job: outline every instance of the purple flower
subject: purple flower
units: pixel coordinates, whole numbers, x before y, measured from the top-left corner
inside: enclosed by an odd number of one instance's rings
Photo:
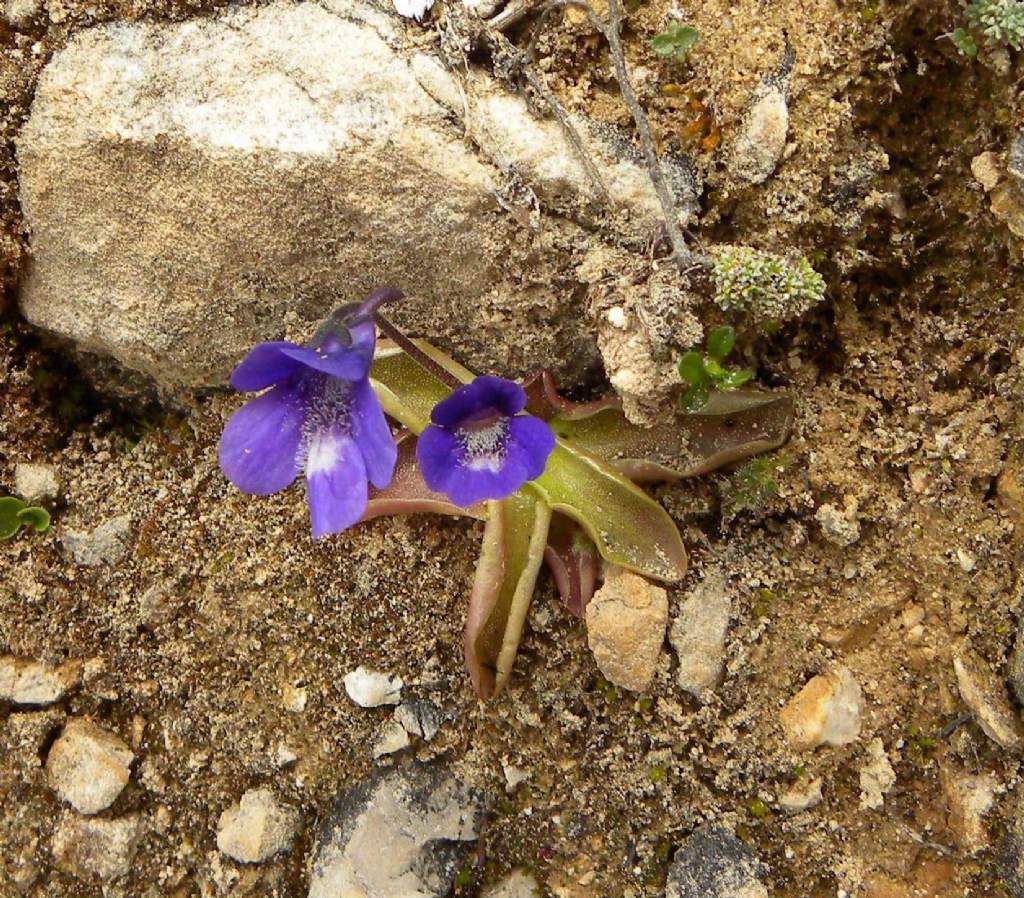
[[[380,489],[391,483],[398,451],[380,405],[368,379],[375,343],[374,311],[381,302],[401,296],[397,291],[377,290],[360,305],[345,307],[332,315],[307,347],[284,341],[262,343],[254,347],[231,374],[231,386],[242,391],[268,390],[239,409],[228,422],[220,440],[219,461],[226,476],[245,494],[266,495],[285,489],[305,469],[313,538],[339,532],[359,522],[367,505],[368,481]]]
[[[423,431],[417,442],[417,459],[426,484],[433,490],[445,493],[454,504],[465,507],[486,499],[501,499],[513,493],[527,481],[540,476],[555,445],[555,438],[549,426],[536,416],[518,414],[526,405],[527,397],[522,387],[513,382],[492,376],[481,376],[455,390],[431,411],[432,424]]]

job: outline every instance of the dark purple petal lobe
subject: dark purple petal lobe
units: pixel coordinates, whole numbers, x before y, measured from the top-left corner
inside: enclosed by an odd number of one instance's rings
[[[448,478],[445,491],[454,504],[464,507],[489,499],[502,499],[514,493],[527,479],[522,462],[519,458],[510,458],[496,469],[488,468],[473,469],[463,464],[456,464]]]
[[[432,423],[446,427],[456,427],[468,420],[489,411],[506,416],[514,415],[523,409],[526,403],[526,394],[518,384],[501,378],[486,375],[477,377],[470,383],[456,389],[449,396],[434,407],[431,416]]]
[[[555,446],[555,437],[550,427],[543,421],[536,417],[523,415],[512,418],[509,424],[508,461],[518,460],[521,464],[526,480],[534,479],[543,473],[547,460]]]
[[[347,381],[355,381],[366,377],[372,360],[364,353],[347,349],[340,349],[330,352],[322,349],[296,347],[281,349],[282,353],[291,359],[307,367]]]
[[[425,482],[431,490],[442,493],[447,492],[448,481],[459,464],[459,445],[455,436],[447,431],[435,426],[428,426],[418,438],[416,448],[416,456]]]
[[[290,386],[282,384],[253,399],[236,411],[226,425],[220,440],[219,457],[221,467],[227,477],[243,492],[255,495],[267,495],[282,490],[292,483],[300,469],[299,459],[305,408]]]

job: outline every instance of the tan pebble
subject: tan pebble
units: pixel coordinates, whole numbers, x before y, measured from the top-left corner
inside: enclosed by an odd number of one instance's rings
[[[853,742],[860,734],[860,717],[863,701],[860,687],[853,675],[846,667],[840,666],[811,679],[780,711],[780,720],[790,745],[796,751],[809,750],[823,744],[838,746]]]
[[[1008,700],[1005,688],[981,659],[967,647],[962,646],[953,661],[958,687],[963,701],[973,713],[981,729],[994,741],[1005,749],[1018,752],[1024,748],[1021,726]]]
[[[46,768],[50,785],[60,796],[82,814],[95,814],[111,805],[128,782],[134,755],[126,744],[118,737],[99,727],[87,718],[75,718],[67,723],[61,735],[52,746],[46,759]]]
[[[633,573],[612,565],[601,588],[595,593],[586,610],[587,639],[598,667],[606,678],[615,685],[634,691],[644,691],[654,678],[667,626],[668,606],[666,591]]]

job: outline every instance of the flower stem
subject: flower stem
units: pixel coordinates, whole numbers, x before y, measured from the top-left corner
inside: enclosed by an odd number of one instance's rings
[[[383,316],[379,312],[374,315],[379,330],[396,344],[399,348],[440,382],[453,389],[463,386],[462,382],[428,355]]]

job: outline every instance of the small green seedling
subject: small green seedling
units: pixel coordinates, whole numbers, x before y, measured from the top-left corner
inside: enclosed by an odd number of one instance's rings
[[[665,31],[655,36],[650,43],[654,52],[660,56],[673,58],[678,63],[684,62],[690,50],[699,39],[699,32],[691,26],[684,25],[680,22],[670,22]]]
[[[726,369],[722,363],[731,352],[735,343],[735,330],[730,326],[719,326],[710,331],[707,338],[705,356],[696,351],[685,352],[679,359],[678,368],[681,378],[689,385],[682,398],[682,406],[686,412],[697,413],[706,405],[712,389],[727,391],[736,389],[752,379],[755,373],[749,369]]]
[[[24,526],[41,533],[47,531],[50,524],[50,516],[46,510],[37,506],[28,506],[21,500],[15,497],[0,497],[0,539],[8,539],[12,537]]]
[[[722,492],[723,510],[730,517],[747,510],[756,511],[761,509],[778,494],[779,488],[777,476],[785,471],[792,461],[785,453],[755,459],[740,466],[732,475]]]
[[[951,33],[947,35],[952,41],[957,48],[960,54],[970,57],[976,57],[978,52],[978,46],[973,36],[963,28],[958,27]]]
[[[751,802],[748,809],[751,816],[758,820],[765,819],[769,814],[769,810],[765,802],[759,799],[756,799]]]

